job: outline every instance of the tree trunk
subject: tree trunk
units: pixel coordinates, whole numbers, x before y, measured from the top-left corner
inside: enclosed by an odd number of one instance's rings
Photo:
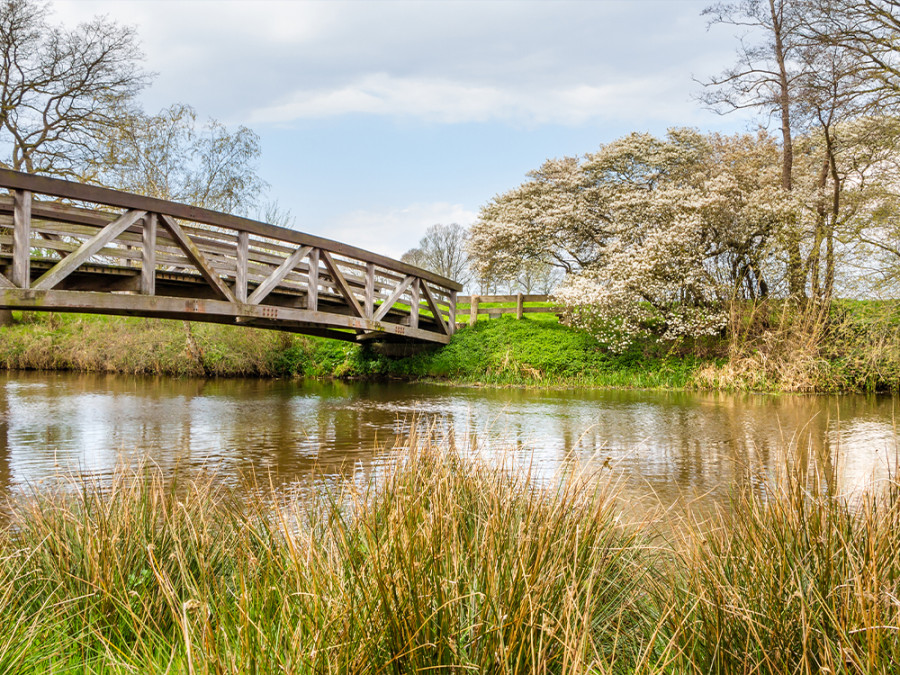
[[[778,102],[780,110],[782,139],[782,188],[786,191],[792,191],[793,154],[790,110],[790,94],[783,37],[783,18],[780,11],[782,4],[776,5],[776,0],[769,0],[775,51],[775,57],[779,70],[779,97]],[[788,252],[788,274],[789,292],[792,297],[801,298],[805,296],[805,277],[798,233],[791,233],[787,244]]]
[[[820,286],[821,268],[821,246],[826,237],[827,217],[827,209],[825,203],[825,190],[829,173],[829,161],[827,156],[823,163],[817,182],[819,197],[816,207],[817,212],[814,243],[807,262],[807,271],[810,278],[810,284],[813,297],[820,298],[824,295]]]
[[[840,209],[841,182],[837,167],[833,146],[829,140],[828,147],[829,161],[833,186],[831,217],[828,223],[826,234],[826,252],[825,281],[823,298],[825,302],[830,302],[833,292],[835,271],[834,250],[834,233],[838,221]]]

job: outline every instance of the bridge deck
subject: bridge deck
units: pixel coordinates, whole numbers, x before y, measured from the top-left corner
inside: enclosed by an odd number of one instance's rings
[[[11,196],[0,198],[0,308],[153,316],[271,328],[353,341],[376,338],[447,343],[455,327],[457,283],[427,271],[343,243],[235,216],[114,190],[0,169],[0,188],[7,188]]]

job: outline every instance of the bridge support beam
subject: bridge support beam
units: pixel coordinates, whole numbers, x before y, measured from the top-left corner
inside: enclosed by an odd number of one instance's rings
[[[146,214],[143,220],[142,241],[142,257],[141,280],[140,286],[142,295],[155,295],[156,251],[157,228],[158,220],[156,214]]]
[[[309,254],[308,263],[309,267],[307,295],[307,309],[311,311],[318,311],[319,271],[319,249],[313,248]]]
[[[242,303],[246,303],[248,298],[248,271],[249,249],[249,233],[245,231],[239,231],[237,237],[235,287],[234,292],[238,301]]]
[[[365,282],[364,312],[366,318],[372,318],[374,313],[375,276],[375,265],[369,261],[366,265]]]
[[[10,281],[18,288],[27,289],[30,285],[30,245],[32,192],[24,190],[14,190],[13,195],[14,204],[13,223],[13,257]]]
[[[415,278],[410,287],[410,293],[411,297],[409,323],[410,327],[414,328],[418,328],[419,322],[420,296],[420,280]]]
[[[449,332],[451,336],[456,332],[456,310],[458,295],[456,290],[450,292],[450,305],[448,313],[449,327]]]

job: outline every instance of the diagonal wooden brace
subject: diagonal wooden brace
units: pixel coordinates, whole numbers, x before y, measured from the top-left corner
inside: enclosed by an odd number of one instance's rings
[[[301,246],[288,256],[265,280],[261,282],[253,292],[247,299],[247,304],[259,304],[297,265],[301,260],[307,256],[312,249],[312,246]]]
[[[82,243],[80,247],[67,256],[36,280],[32,287],[36,290],[51,290],[80,266],[110,242],[146,215],[146,211],[136,210],[130,210],[103,228],[92,238]]]
[[[349,285],[343,275],[340,271],[329,253],[321,249],[320,254],[321,258],[340,292],[344,297],[350,307],[358,317],[365,318],[365,314],[363,309],[354,295]]]
[[[18,287],[10,281],[6,276],[0,273],[0,288],[7,288],[14,289]]]
[[[411,276],[406,276],[403,281],[399,283],[387,300],[382,303],[379,307],[372,320],[380,321],[385,317],[388,312],[394,305],[408,288],[415,278]]]
[[[442,313],[440,311],[432,294],[426,283],[423,280],[420,284],[429,308],[445,334],[450,335],[450,328],[444,320]]]
[[[160,218],[163,225],[183,252],[204,278],[222,298],[231,302],[237,302],[236,298],[230,289],[208,263],[205,257],[193,242],[173,218],[165,214],[160,214]]]

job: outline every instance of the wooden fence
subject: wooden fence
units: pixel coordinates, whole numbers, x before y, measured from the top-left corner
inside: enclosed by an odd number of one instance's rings
[[[560,306],[531,306],[531,303],[541,303],[545,304],[551,301],[551,295],[525,294],[520,293],[509,295],[483,295],[457,296],[457,305],[469,304],[469,309],[458,308],[458,316],[468,315],[469,325],[474,325],[478,315],[484,314],[491,318],[497,318],[504,314],[516,314],[516,319],[521,319],[524,314],[535,313],[552,313],[559,314],[565,309]],[[516,303],[516,307],[481,307],[482,303],[490,304],[497,303],[512,303]]]

